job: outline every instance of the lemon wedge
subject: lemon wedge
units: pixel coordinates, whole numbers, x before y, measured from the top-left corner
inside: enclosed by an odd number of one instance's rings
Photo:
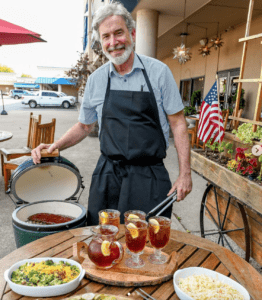
[[[101,245],[101,251],[104,256],[110,256],[110,246],[112,244],[108,241],[103,241]]]
[[[101,223],[104,224],[108,223],[107,222],[108,217],[108,213],[106,212],[102,212],[100,215],[101,219]]]
[[[154,230],[154,232],[156,235],[159,231],[160,227],[159,222],[155,219],[150,219],[150,221],[149,221],[152,226]]]
[[[138,237],[139,236],[139,232],[138,229],[135,224],[131,223],[130,223],[126,225],[126,227],[129,231],[133,239]]]
[[[139,216],[138,216],[134,214],[129,214],[129,215],[127,219],[127,220],[138,219],[139,219]]]

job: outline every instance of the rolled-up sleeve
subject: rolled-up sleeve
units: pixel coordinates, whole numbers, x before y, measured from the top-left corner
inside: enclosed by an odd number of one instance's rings
[[[176,113],[184,109],[184,107],[178,88],[171,71],[166,65],[163,69],[162,74],[160,78],[161,82],[160,87],[161,85],[161,94],[163,102],[163,108],[167,115],[171,115]]]
[[[80,112],[78,120],[82,123],[88,125],[93,123],[97,120],[97,116],[96,107],[92,106],[91,107],[90,101],[90,76],[86,84],[83,100],[80,108]]]

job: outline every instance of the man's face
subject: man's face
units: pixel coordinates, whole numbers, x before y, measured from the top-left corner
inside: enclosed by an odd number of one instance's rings
[[[101,23],[99,27],[100,38],[103,51],[107,58],[115,64],[120,65],[124,63],[129,57],[133,49],[135,38],[135,29],[133,29],[131,36],[124,21],[124,19],[120,16],[110,16]]]

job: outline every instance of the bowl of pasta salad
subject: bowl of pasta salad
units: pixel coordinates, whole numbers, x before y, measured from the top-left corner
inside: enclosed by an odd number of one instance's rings
[[[226,300],[228,299],[241,300],[250,300],[249,294],[245,288],[241,285],[235,281],[228,277],[219,273],[205,268],[197,267],[192,267],[179,270],[177,270],[174,275],[173,280],[174,287],[177,295],[180,299],[185,300],[203,300],[201,299],[210,300],[222,299]]]

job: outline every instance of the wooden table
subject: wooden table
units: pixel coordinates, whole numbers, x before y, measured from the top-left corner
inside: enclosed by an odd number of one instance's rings
[[[13,134],[10,132],[4,131],[0,131],[0,142],[3,142],[8,140],[12,138]]]
[[[226,249],[210,241],[188,233],[172,230],[170,242],[165,249],[166,254],[176,250],[179,254],[178,265],[180,269],[188,267],[199,266],[215,270],[237,281],[247,289],[253,300],[262,300],[262,276],[249,264],[237,255]],[[33,298],[23,297],[11,291],[5,282],[3,275],[4,271],[9,268],[15,263],[23,259],[37,257],[57,257],[72,258],[72,245],[77,242],[86,241],[90,238],[91,234],[90,227],[70,230],[45,237],[24,246],[14,251],[0,260],[0,295],[4,293],[3,300],[16,299],[35,299]],[[58,297],[44,298],[42,299],[62,299],[74,295],[84,294],[90,292],[97,293],[112,294],[126,296],[128,292],[133,292],[134,287],[119,287],[106,285],[89,280],[84,278],[77,290],[70,294]],[[172,279],[159,285],[143,287],[144,290],[158,300],[174,299],[178,299],[175,293]],[[118,238],[122,242],[124,242],[124,229],[122,224]]]

